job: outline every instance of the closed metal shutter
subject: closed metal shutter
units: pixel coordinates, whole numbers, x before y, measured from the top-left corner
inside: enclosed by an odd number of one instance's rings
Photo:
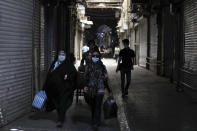
[[[42,72],[46,70],[45,59],[45,52],[44,54],[45,50],[44,52],[45,46],[45,40],[46,42],[45,37],[45,14],[44,10],[45,12],[43,5],[41,8],[41,13],[40,11],[41,15],[41,19],[40,23],[41,21],[40,28],[40,34],[41,32],[40,39],[40,72]]]
[[[46,12],[45,14],[46,8],[43,7],[45,6],[41,6],[40,15],[41,15],[40,22],[41,22],[40,25],[40,87],[41,89],[44,83],[47,71],[48,66],[47,61],[47,53],[46,55],[47,49],[46,51],[47,47],[46,49],[47,45],[46,47],[47,43],[47,34],[48,34],[47,30],[46,17]]]
[[[146,67],[147,50],[147,18],[146,20],[145,18],[141,20],[139,26],[140,40],[140,46],[139,61],[139,65],[145,67]]]
[[[32,28],[33,6],[33,0],[1,0],[0,3],[0,119],[1,121],[0,126],[4,125],[9,122],[15,119],[30,110],[31,106],[32,81]]]
[[[34,91],[38,91],[40,87],[39,88],[40,84],[40,11],[41,9],[40,4],[40,0],[34,0],[34,13],[33,28],[33,42],[34,58],[34,65],[33,63],[34,67]]]
[[[182,79],[181,83],[185,86],[189,87],[193,89],[197,90],[197,81],[196,83],[197,75],[197,1],[195,0],[186,0],[184,3],[184,37],[185,41],[184,46],[184,62],[182,72]]]

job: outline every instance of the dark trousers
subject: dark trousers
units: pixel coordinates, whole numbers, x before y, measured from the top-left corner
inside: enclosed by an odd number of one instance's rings
[[[116,62],[118,62],[119,58],[119,55],[115,55]]]
[[[84,96],[86,101],[91,108],[92,116],[92,122],[93,126],[95,124],[100,124],[101,120],[101,109],[103,100],[104,94],[98,94],[93,97],[94,98],[87,96],[89,95],[85,93]]]
[[[104,94],[97,94],[93,99],[93,101],[91,102],[93,102],[91,106],[92,114],[92,123],[95,124],[100,124],[101,120],[101,109],[103,100]]]
[[[57,109],[58,121],[63,122],[64,122],[65,118],[65,116],[66,112],[71,105],[72,105],[73,99],[71,98],[68,99],[63,101],[61,101],[57,107]]]
[[[123,93],[128,92],[128,89],[130,85],[131,79],[131,70],[122,70],[120,71],[121,73],[121,86],[122,94],[125,94]],[[127,79],[126,86],[125,85],[125,77],[126,75],[126,81]]]

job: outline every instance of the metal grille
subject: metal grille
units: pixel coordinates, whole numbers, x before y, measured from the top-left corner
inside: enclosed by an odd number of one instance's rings
[[[0,121],[0,127],[7,123],[13,120],[27,112],[31,107],[31,102],[32,80],[32,28],[33,6],[33,1],[31,0],[25,1],[27,0],[1,0],[0,3]]]
[[[182,84],[187,87],[197,90],[197,83],[195,82],[197,78],[197,1],[195,0],[186,0],[184,3],[184,37],[185,41],[184,46],[184,63],[182,73]]]
[[[186,69],[193,70],[197,71],[197,2],[194,0],[188,0],[185,2],[184,11],[184,28],[185,32],[184,33],[185,37],[184,54],[184,66]]]
[[[40,56],[40,9],[41,11],[40,6],[40,0],[34,0],[34,14],[33,29],[33,47],[34,53],[33,51],[34,55],[34,65],[33,63],[34,67],[34,91],[38,91],[40,87],[39,88],[40,82],[40,58],[39,60]]]
[[[48,21],[47,17],[48,13],[47,14],[48,10],[46,7],[42,6],[41,9],[41,15],[40,34],[41,32],[40,41],[41,41],[40,44],[40,72],[42,73],[46,73],[48,69],[48,53],[47,55],[48,51],[47,49],[48,39],[47,41],[48,37]]]

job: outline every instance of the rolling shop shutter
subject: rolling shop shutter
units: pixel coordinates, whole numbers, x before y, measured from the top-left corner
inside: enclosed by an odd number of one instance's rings
[[[185,38],[184,45],[184,50],[183,54],[184,58],[184,62],[182,72],[182,77],[181,82],[184,86],[189,87],[193,89],[197,90],[197,80],[196,82],[197,76],[197,1],[195,0],[186,0],[184,3],[184,40]]]
[[[41,54],[40,49],[41,46],[40,45],[41,41],[40,36],[41,29],[39,28],[41,27],[40,23],[41,19],[40,15],[41,13],[40,0],[34,0],[34,9],[33,13],[34,15],[33,19],[34,17],[33,24],[33,44],[34,56],[33,60],[34,59],[34,85],[33,83],[34,87],[34,92],[38,91],[39,89],[40,91],[40,52]]]
[[[2,126],[22,115],[30,110],[31,106],[32,80],[32,32],[33,4],[33,0],[0,0],[0,126]]]

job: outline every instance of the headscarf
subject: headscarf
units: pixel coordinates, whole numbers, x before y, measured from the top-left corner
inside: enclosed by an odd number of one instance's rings
[[[65,51],[64,50],[60,50],[58,54],[58,57],[58,58],[54,65],[54,69],[52,70],[54,70],[64,61],[65,61],[66,57],[66,55]],[[65,57],[60,55],[59,54],[60,54],[63,53],[65,54]],[[62,58],[64,57],[64,59]]]

